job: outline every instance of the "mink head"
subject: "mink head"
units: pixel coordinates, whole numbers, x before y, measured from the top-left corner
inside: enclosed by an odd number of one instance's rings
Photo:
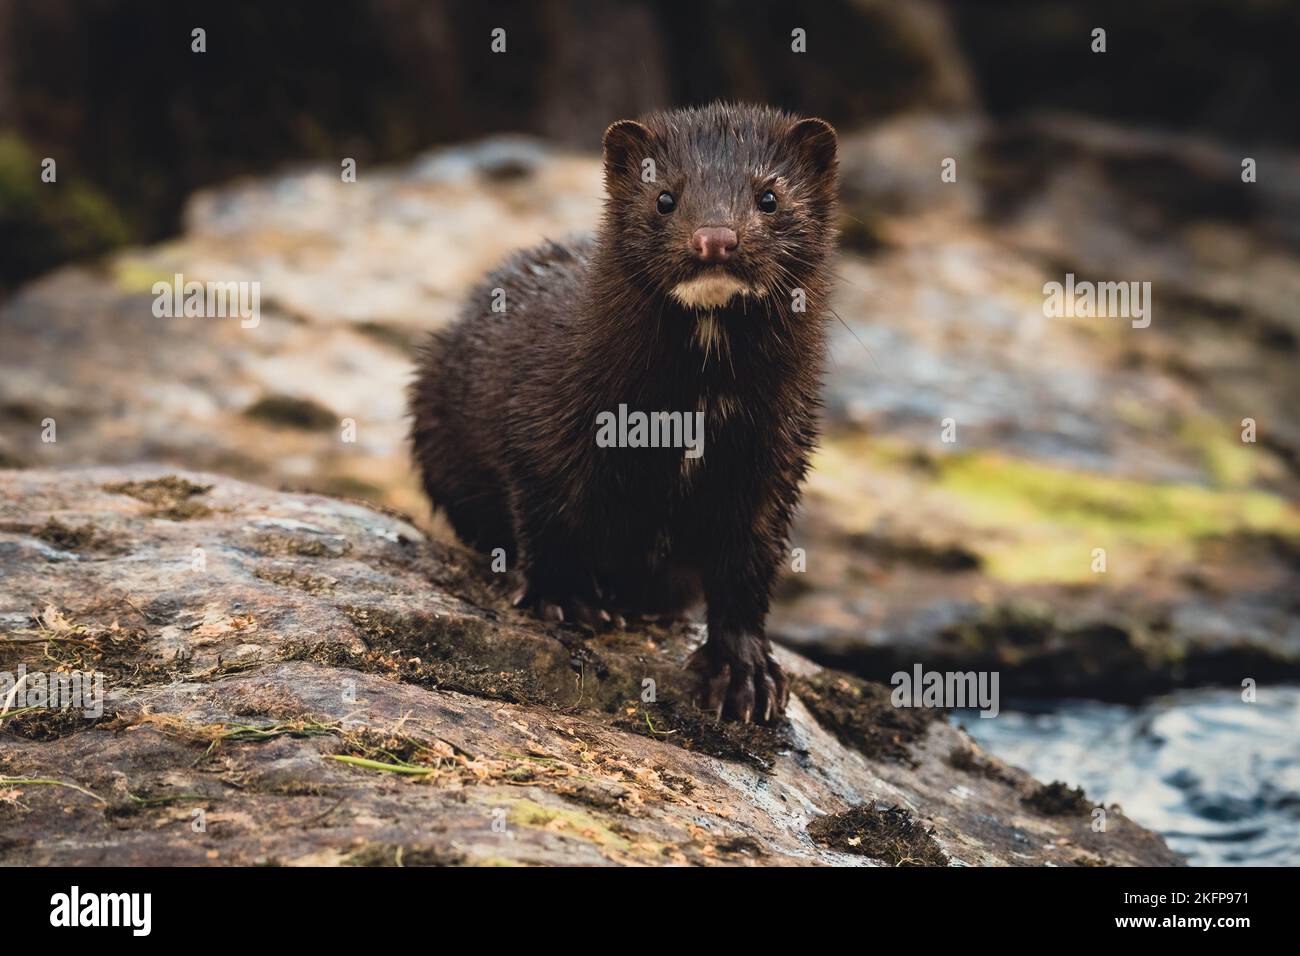
[[[838,141],[834,129],[822,119],[801,119],[773,108],[714,104],[704,107],[653,114],[640,121],[622,120],[611,125],[604,135],[606,210],[599,241],[602,254],[610,256],[628,281],[671,297],[687,308],[712,309],[740,299],[777,297],[788,302],[793,290],[819,283],[833,245]]]

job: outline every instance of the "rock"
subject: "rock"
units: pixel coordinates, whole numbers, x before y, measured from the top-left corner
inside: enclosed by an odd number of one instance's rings
[[[82,471],[0,471],[0,670],[99,671],[106,689],[102,714],[15,708],[0,721],[0,863],[93,865],[252,864],[881,864],[1171,864],[1178,861],[1161,840],[1109,808],[1105,832],[1093,832],[1091,807],[1048,817],[1024,802],[1041,788],[1027,775],[985,756],[941,714],[891,711],[887,690],[825,671],[787,650],[778,653],[798,684],[787,724],[778,729],[717,725],[694,710],[681,664],[701,636],[696,625],[640,628],[593,637],[539,622],[508,607],[480,559],[427,538],[404,518],[330,497],[277,492],[220,476],[139,466]]]

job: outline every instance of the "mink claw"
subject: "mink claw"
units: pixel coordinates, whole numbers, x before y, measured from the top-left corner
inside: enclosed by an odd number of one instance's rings
[[[725,662],[716,665],[705,658],[702,647],[692,657],[688,665],[692,669],[699,671],[703,678],[703,687],[700,699],[700,706],[706,711],[712,713],[717,721],[722,721],[727,701],[728,691],[731,681],[731,666]]]
[[[529,606],[540,619],[547,622],[575,625],[594,632],[606,630],[613,625],[614,617],[609,611],[574,595],[558,596],[539,591],[525,585],[511,594],[511,603],[516,607]]]
[[[783,671],[769,653],[764,653],[756,667],[752,661],[738,660],[734,666],[730,660],[712,659],[702,647],[692,658],[689,666],[703,674],[703,689],[701,695],[701,708],[714,714],[718,720],[731,719],[744,724],[753,723],[772,725],[784,718],[789,694],[789,682]]]

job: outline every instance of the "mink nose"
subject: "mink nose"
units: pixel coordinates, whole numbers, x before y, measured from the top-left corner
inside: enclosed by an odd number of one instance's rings
[[[708,263],[722,262],[729,258],[738,246],[738,237],[734,229],[718,226],[706,226],[696,229],[691,238],[690,244],[692,251],[696,258]]]

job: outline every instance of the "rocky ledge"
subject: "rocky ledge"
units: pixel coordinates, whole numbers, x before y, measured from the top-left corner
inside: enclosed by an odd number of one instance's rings
[[[1106,807],[1103,821],[1081,793],[1039,782],[983,753],[940,712],[894,708],[887,688],[820,668],[787,650],[777,651],[797,682],[787,724],[775,729],[716,724],[694,709],[681,665],[701,636],[696,626],[643,627],[597,636],[546,625],[507,607],[488,567],[474,556],[427,539],[405,517],[331,497],[281,493],[214,475],[141,466],[68,472],[0,470],[0,691],[0,732],[0,864],[675,864],[1161,865],[1179,862],[1161,839]],[[103,712],[43,707],[34,691],[52,673],[103,675]]]

